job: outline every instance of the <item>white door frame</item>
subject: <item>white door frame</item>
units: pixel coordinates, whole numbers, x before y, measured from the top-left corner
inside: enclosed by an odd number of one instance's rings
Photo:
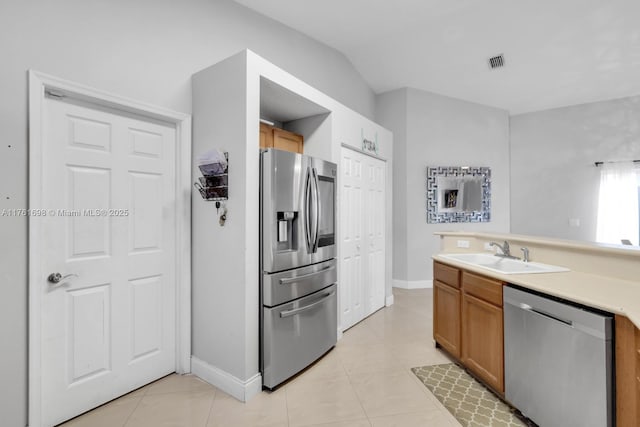
[[[191,115],[173,111],[150,105],[61,79],[29,69],[29,209],[40,209],[43,205],[43,175],[42,170],[43,160],[43,105],[45,97],[45,90],[51,90],[101,106],[136,114],[149,118],[174,124],[176,129],[176,252],[176,373],[189,373],[191,369],[191,231],[190,223],[191,213]],[[41,270],[42,250],[39,244],[41,233],[41,225],[37,217],[30,216],[29,221],[28,244],[29,335],[28,366],[28,425],[33,427],[41,425],[41,389],[41,293],[36,291],[47,273]]]

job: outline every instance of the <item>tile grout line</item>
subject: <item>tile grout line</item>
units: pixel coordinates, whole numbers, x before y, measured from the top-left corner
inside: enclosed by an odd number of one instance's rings
[[[290,427],[291,423],[290,423],[288,399],[288,389],[286,388],[284,389],[285,397],[285,404],[287,423],[287,427]]]
[[[129,414],[122,425],[122,427],[126,427],[126,426],[131,418],[131,417],[138,408],[140,405],[143,399],[146,395],[146,392],[142,394],[138,400],[138,401],[133,409]]]
[[[343,365],[343,368],[346,374],[347,378],[348,381],[354,393],[355,394],[359,404],[370,426],[372,426],[371,418],[370,417],[366,411],[364,407],[361,399],[357,391],[352,382],[351,377]],[[342,366],[342,361],[340,361],[340,362]]]
[[[209,421],[211,418],[211,414],[212,416],[215,401],[218,396],[218,389],[216,388],[214,388],[214,395],[212,399],[209,411],[207,418],[203,427],[207,427],[209,425]]]

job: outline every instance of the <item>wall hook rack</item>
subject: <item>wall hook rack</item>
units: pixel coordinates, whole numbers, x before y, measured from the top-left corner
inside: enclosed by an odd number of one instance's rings
[[[198,190],[204,200],[209,201],[224,201],[228,200],[228,152],[224,152],[224,160],[200,163],[199,168],[203,176],[198,177],[198,181],[193,184]],[[219,208],[218,202],[216,205]]]

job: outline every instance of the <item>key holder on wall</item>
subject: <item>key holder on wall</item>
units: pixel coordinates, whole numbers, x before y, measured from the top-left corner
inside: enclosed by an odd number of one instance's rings
[[[216,208],[219,218],[219,222],[220,226],[224,226],[226,221],[226,217],[227,211],[226,203],[221,203],[220,201],[216,201]]]

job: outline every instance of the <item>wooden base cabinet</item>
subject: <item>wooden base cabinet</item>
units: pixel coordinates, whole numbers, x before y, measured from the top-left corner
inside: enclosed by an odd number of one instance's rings
[[[437,344],[441,346],[452,355],[459,358],[461,353],[460,348],[460,307],[461,302],[460,297],[460,270],[440,263],[434,263],[433,326],[433,337]]]
[[[436,343],[457,359],[490,387],[499,393],[504,394],[504,357],[502,291],[503,283],[480,275],[469,273],[447,265],[434,262],[434,339]]]
[[[461,327],[462,343],[461,362],[472,371],[494,390],[502,394],[504,393],[504,336],[502,302],[500,297],[500,306],[481,298],[483,294],[488,288],[479,288],[474,285],[473,292],[469,292],[468,280],[486,282],[482,284],[494,288],[488,292],[494,292],[497,286],[501,295],[502,283],[493,281],[479,276],[463,272],[462,287],[462,313]]]
[[[436,343],[457,359],[487,385],[500,394],[504,394],[504,332],[502,298],[502,282],[436,262],[434,262],[434,304],[433,335]],[[625,316],[615,315],[616,427],[640,427],[640,330]]]
[[[616,426],[621,427],[640,427],[640,330],[630,320],[623,316],[616,315],[615,322],[616,384]]]

